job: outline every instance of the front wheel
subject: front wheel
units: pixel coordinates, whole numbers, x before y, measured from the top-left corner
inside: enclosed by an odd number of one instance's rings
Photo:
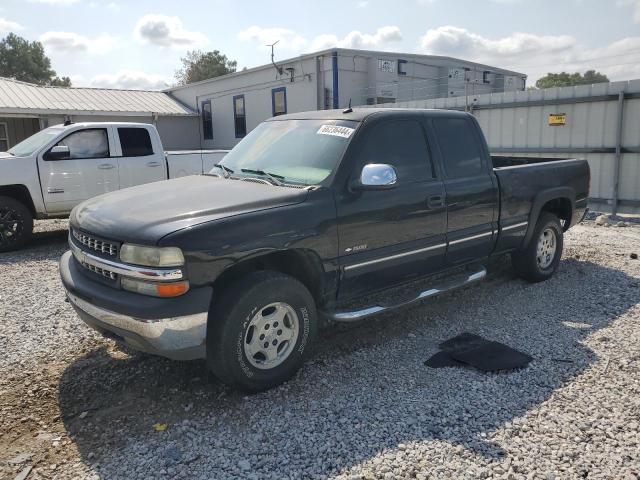
[[[207,332],[207,362],[210,369],[223,383],[246,391],[255,392],[269,389],[290,379],[300,368],[317,332],[317,316],[314,299],[305,286],[293,277],[274,271],[260,271],[249,274],[227,288],[214,301],[210,310]]]
[[[31,239],[33,227],[33,218],[28,208],[18,201],[13,198],[4,196],[0,196],[0,252],[5,252],[19,249]]]
[[[512,253],[512,264],[517,274],[522,278],[531,282],[538,282],[546,280],[552,276],[557,268],[560,261],[563,249],[563,230],[558,217],[550,213],[544,212],[539,218],[530,241],[524,250]]]

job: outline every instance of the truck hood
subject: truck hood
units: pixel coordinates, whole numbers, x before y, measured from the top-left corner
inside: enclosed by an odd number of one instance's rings
[[[71,213],[71,224],[90,233],[113,240],[144,244],[154,244],[167,234],[203,223],[249,212],[295,204],[304,201],[308,192],[303,189],[273,186],[261,183],[247,181],[226,179],[208,176],[190,176],[137,186],[106,194],[87,200],[76,207]]]

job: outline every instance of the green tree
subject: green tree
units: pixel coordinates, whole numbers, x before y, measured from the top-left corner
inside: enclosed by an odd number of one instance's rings
[[[31,42],[13,33],[9,33],[0,43],[0,76],[19,80],[40,85],[47,85],[70,86],[71,84],[69,77],[58,78],[55,71],[51,67],[51,60],[45,55],[43,46],[40,42],[36,41]]]
[[[588,84],[609,82],[609,79],[605,75],[595,71],[596,70],[588,70],[583,75],[577,72],[572,74],[566,72],[556,73],[549,73],[536,81],[536,87],[540,89],[555,87],[561,87],[579,85]]]
[[[71,80],[68,76],[59,77],[55,76],[57,77],[52,78],[48,84],[52,86],[65,87],[70,87],[71,85]]]
[[[182,68],[176,71],[175,77],[179,85],[183,85],[235,72],[237,67],[237,62],[234,60],[229,60],[228,57],[217,50],[210,52],[204,52],[196,50],[187,52],[186,56],[181,59],[182,64]]]

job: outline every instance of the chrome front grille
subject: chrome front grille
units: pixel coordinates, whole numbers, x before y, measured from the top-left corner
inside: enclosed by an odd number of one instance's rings
[[[82,244],[88,248],[93,251],[111,256],[117,256],[117,244],[95,238],[85,234],[72,229],[72,233],[75,239]]]
[[[97,267],[84,262],[83,261],[82,266],[95,273],[111,280],[116,280],[117,278],[117,274],[108,270]]]

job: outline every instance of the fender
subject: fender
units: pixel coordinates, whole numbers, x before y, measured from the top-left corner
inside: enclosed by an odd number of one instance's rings
[[[529,222],[526,234],[521,245],[521,248],[527,245],[531,239],[541,211],[544,205],[549,201],[562,198],[568,199],[571,203],[571,210],[569,220],[570,223],[575,207],[576,192],[572,187],[564,186],[544,190],[536,195],[532,203],[532,206],[529,218]]]

